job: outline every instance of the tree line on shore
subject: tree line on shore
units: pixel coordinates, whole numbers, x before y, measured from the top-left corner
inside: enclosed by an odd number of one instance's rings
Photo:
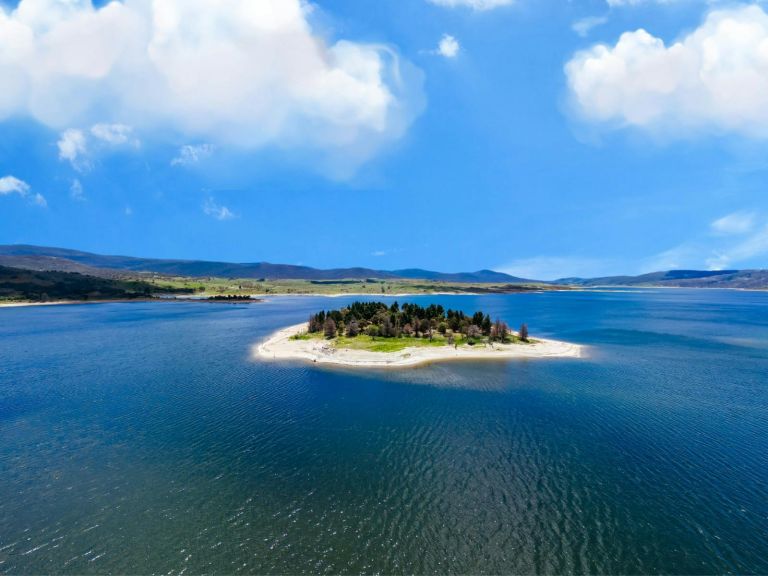
[[[449,344],[454,343],[456,335],[462,334],[469,343],[484,339],[493,342],[508,342],[512,335],[507,324],[498,318],[492,322],[490,315],[479,311],[470,316],[459,310],[446,310],[440,305],[432,304],[426,307],[415,304],[406,303],[401,306],[395,301],[390,307],[381,302],[355,302],[349,306],[338,310],[323,311],[310,315],[308,326],[308,333],[322,333],[327,338],[331,339],[340,336],[356,337],[363,334],[376,338],[395,338],[408,337],[433,339],[434,335],[438,333],[446,337]],[[527,324],[521,324],[518,337],[525,342],[529,341]]]

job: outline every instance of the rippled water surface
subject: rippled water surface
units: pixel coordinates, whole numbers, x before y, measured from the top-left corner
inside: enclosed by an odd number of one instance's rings
[[[650,290],[645,291],[411,298],[470,311],[480,307],[515,324],[525,319],[534,333],[590,345],[589,359],[444,364],[392,372],[345,371],[251,360],[249,346],[278,328],[304,319],[311,310],[342,305],[344,299],[282,298],[255,305],[155,303],[110,304],[0,310],[0,572],[9,573],[472,573],[768,573],[768,294],[718,291]]]

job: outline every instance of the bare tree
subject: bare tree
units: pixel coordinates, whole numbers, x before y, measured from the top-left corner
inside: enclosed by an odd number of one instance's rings
[[[520,328],[519,335],[520,339],[525,342],[529,342],[529,335],[528,328],[526,323],[523,323]]]
[[[478,326],[473,324],[468,327],[467,332],[467,337],[472,340],[480,338],[482,335],[482,329]]]
[[[324,324],[323,328],[325,337],[329,339],[336,337],[337,331],[336,324],[332,318],[327,317]]]
[[[357,320],[353,317],[349,322],[347,326],[346,334],[350,337],[354,337],[358,336],[360,332],[360,328]]]
[[[508,334],[508,327],[506,323],[497,318],[497,319],[491,328],[491,335],[492,339],[497,340],[503,343],[506,341]]]

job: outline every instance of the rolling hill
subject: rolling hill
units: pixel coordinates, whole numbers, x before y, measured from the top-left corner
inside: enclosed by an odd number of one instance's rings
[[[607,287],[614,286],[647,287],[656,286],[665,287],[698,288],[723,288],[764,289],[768,288],[768,270],[734,270],[712,271],[680,270],[670,270],[672,271],[657,272],[634,276],[614,276],[588,279],[578,278],[565,278],[555,281],[559,283],[587,287]]]
[[[425,280],[458,283],[528,283],[532,281],[489,270],[461,273],[443,273],[420,269],[409,269],[388,271],[357,267],[324,270],[308,267],[261,262],[253,263],[230,263],[211,261],[142,258],[135,257],[102,255],[69,249],[23,245],[2,245],[0,249],[0,265],[33,270],[46,270],[72,272],[104,276],[128,272],[147,272],[171,276],[239,278],[264,278],[270,280],[299,279],[306,280],[331,280],[372,278]]]
[[[264,262],[248,263],[232,263],[200,260],[160,259],[105,255],[69,249],[23,245],[0,245],[0,265],[26,270],[72,272],[105,278],[120,278],[128,274],[151,274],[200,278],[208,277],[276,280],[337,281],[346,279],[419,280],[457,284],[552,284],[582,287],[648,287],[652,286],[669,287],[768,289],[768,270],[727,270],[717,271],[677,270],[663,271],[634,276],[627,275],[592,278],[564,278],[549,282],[525,279],[490,270],[481,270],[474,272],[444,273],[417,268],[394,270],[381,270],[359,267],[327,269]]]
[[[66,300],[78,301],[125,300],[148,298],[159,292],[168,292],[161,287],[145,282],[105,278],[82,274],[78,272],[46,271],[13,268],[0,265],[0,301],[48,302]]]

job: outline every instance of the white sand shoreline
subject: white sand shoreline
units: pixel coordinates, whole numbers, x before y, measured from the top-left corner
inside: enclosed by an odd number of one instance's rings
[[[322,364],[356,367],[406,367],[451,360],[495,360],[516,359],[581,358],[585,356],[585,347],[576,344],[546,339],[539,339],[533,344],[501,344],[453,347],[448,346],[432,347],[411,347],[395,352],[374,352],[362,350],[337,349],[325,340],[320,339],[300,340],[291,340],[292,336],[306,331],[306,322],[279,330],[261,343],[254,345],[251,352],[253,359],[290,360],[299,360]]]
[[[27,307],[50,306],[71,305],[85,302],[67,301],[55,301],[53,302],[6,302],[0,303],[0,308],[14,308]]]

